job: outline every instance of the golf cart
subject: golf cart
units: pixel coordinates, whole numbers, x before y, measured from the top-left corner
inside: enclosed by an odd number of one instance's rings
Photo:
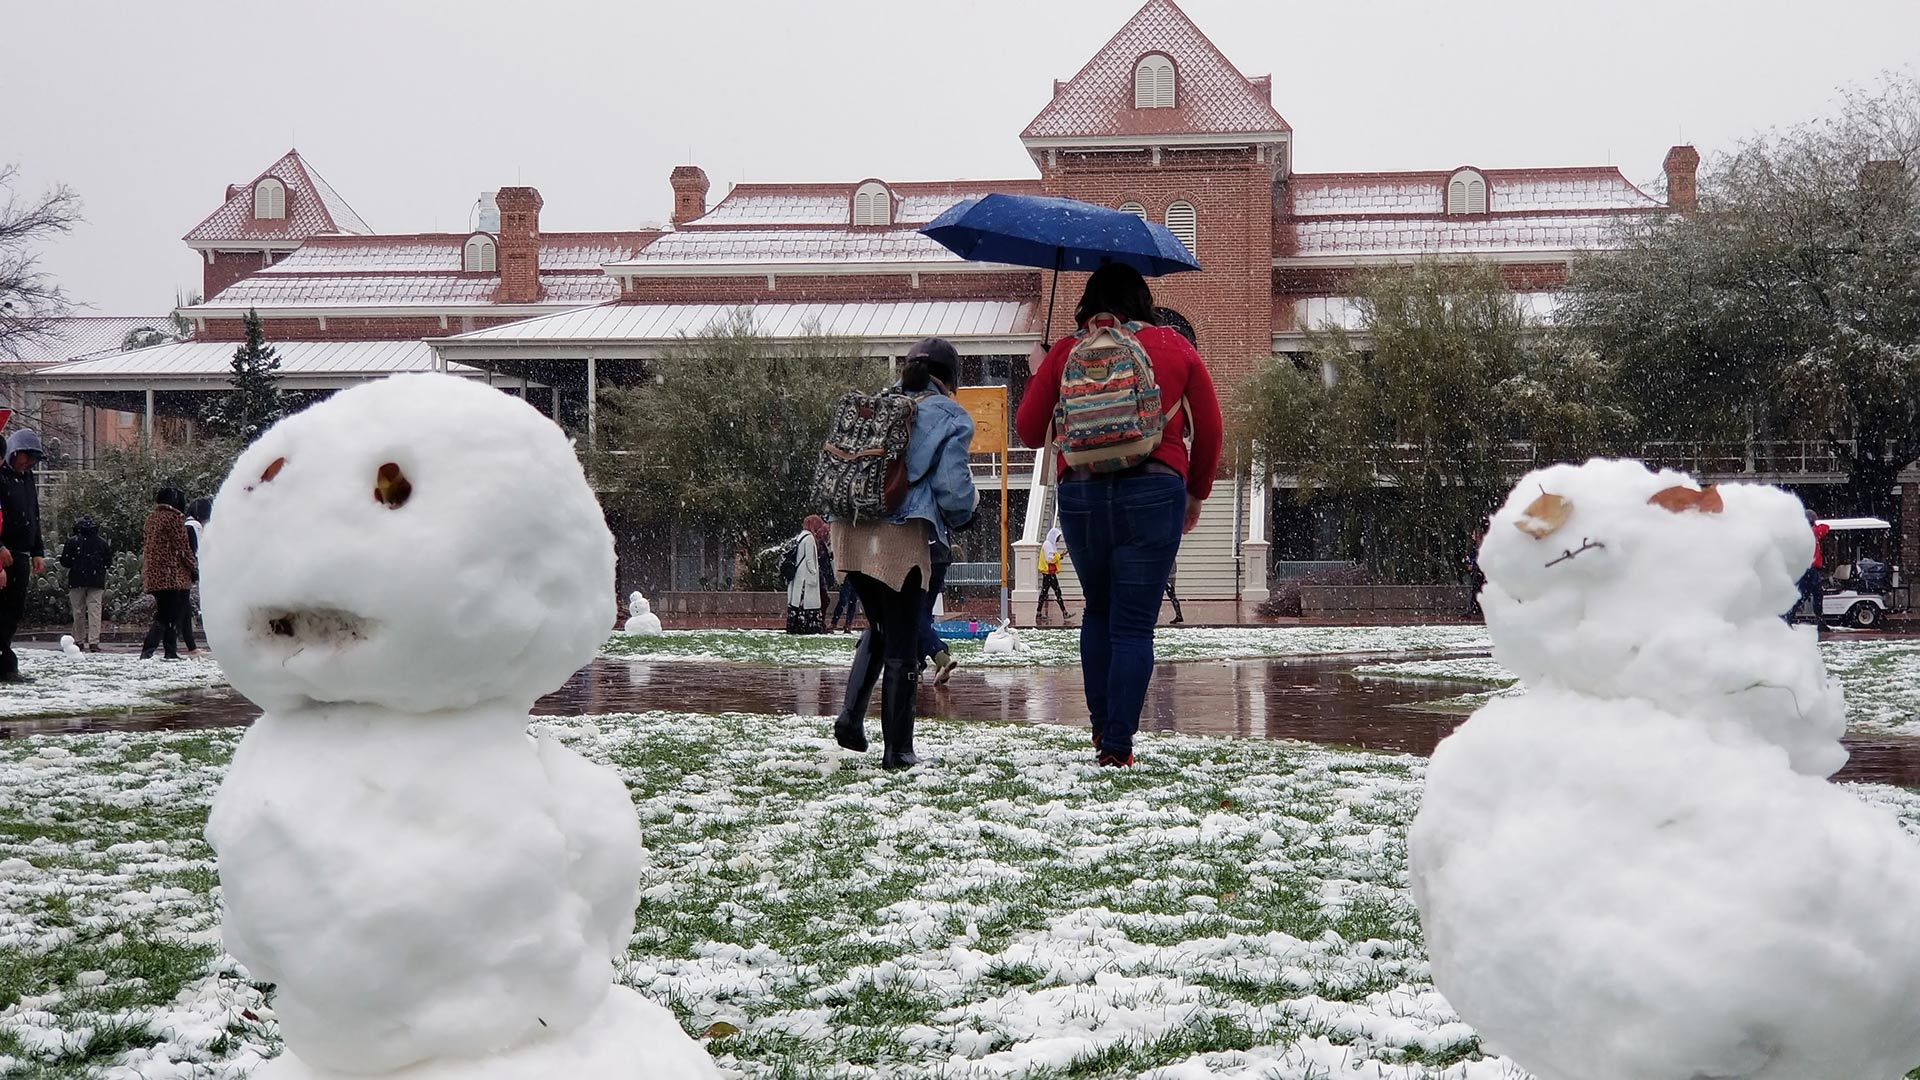
[[[1841,621],[1859,629],[1882,627],[1889,613],[1906,611],[1910,605],[1910,587],[1901,584],[1899,568],[1874,557],[1875,553],[1886,555],[1891,542],[1891,524],[1884,519],[1869,517],[1821,519],[1817,524],[1827,526],[1828,572],[1824,584],[1822,614],[1824,621]]]

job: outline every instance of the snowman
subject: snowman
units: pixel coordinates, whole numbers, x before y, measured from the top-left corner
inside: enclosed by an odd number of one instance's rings
[[[59,647],[64,656],[77,658],[84,656],[84,652],[71,635],[62,635],[59,640]]]
[[[1798,499],[1768,486],[1699,487],[1683,476],[1617,460],[1551,467],[1526,476],[1492,520],[1479,559],[1489,581],[1481,597],[1497,658],[1524,681],[1525,695],[1492,701],[1436,749],[1409,842],[1409,871],[1437,986],[1488,1047],[1547,1080],[1891,1080],[1920,1064],[1920,917],[1920,850],[1888,811],[1872,808],[1826,779],[1845,762],[1843,697],[1824,671],[1813,633],[1781,620],[1797,599],[1795,580],[1812,558],[1811,537]]]
[[[620,778],[546,736],[528,737],[528,708],[595,655],[611,617],[614,552],[601,512],[562,431],[523,402],[454,376],[407,375],[350,389],[279,423],[242,454],[218,495],[224,527],[209,531],[201,554],[205,623],[232,684],[266,711],[244,737],[212,808],[206,835],[219,856],[225,945],[257,981],[273,983],[286,1052],[255,1075],[273,1080],[385,1076],[407,1080],[530,1080],[539,1076],[647,1080],[716,1076],[708,1056],[665,1009],[612,982],[632,932],[643,853],[634,807]]]
[[[629,616],[624,625],[624,632],[631,635],[658,635],[663,632],[659,617],[651,611],[650,604],[641,591],[636,590],[630,594]]]
[[[983,651],[988,654],[1011,655],[1025,650],[1026,646],[1009,620],[1001,624],[987,635],[983,644]]]

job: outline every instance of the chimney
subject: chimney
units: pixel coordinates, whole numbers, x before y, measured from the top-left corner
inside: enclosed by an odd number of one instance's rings
[[[1676,145],[1669,150],[1663,162],[1663,169],[1666,175],[1668,207],[1684,212],[1692,212],[1698,208],[1697,185],[1697,171],[1701,159],[1698,151],[1692,145]]]
[[[539,212],[544,202],[537,190],[530,187],[506,187],[498,190],[495,199],[500,216],[500,227],[497,234],[497,249],[500,283],[494,297],[495,303],[510,304],[536,303],[541,297],[538,260],[539,241]]]
[[[670,175],[670,183],[674,192],[674,203],[671,222],[677,226],[704,216],[707,210],[706,197],[710,187],[708,178],[702,169],[693,165],[675,166]]]

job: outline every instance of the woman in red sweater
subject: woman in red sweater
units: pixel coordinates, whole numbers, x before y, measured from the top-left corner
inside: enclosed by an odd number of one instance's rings
[[[1093,318],[1105,313],[1138,326],[1136,336],[1148,355],[1166,421],[1162,440],[1148,461],[1121,472],[1096,473],[1059,464],[1059,520],[1084,597],[1080,643],[1085,691],[1100,765],[1132,765],[1132,745],[1154,666],[1153,632],[1182,535],[1193,528],[1214,481],[1224,437],[1221,412],[1210,375],[1196,349],[1176,331],[1154,325],[1153,300],[1144,278],[1126,265],[1108,264],[1091,275],[1074,317],[1082,333]],[[1016,417],[1017,432],[1028,447],[1040,448],[1049,440],[1067,358],[1078,334],[1055,343],[1027,386]]]

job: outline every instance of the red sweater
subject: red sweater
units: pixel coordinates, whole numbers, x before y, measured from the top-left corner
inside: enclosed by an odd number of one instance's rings
[[[1214,386],[1204,360],[1184,337],[1170,328],[1147,326],[1137,335],[1151,362],[1165,414],[1184,398],[1185,406],[1167,422],[1162,440],[1151,459],[1164,463],[1185,478],[1188,494],[1202,500],[1209,496],[1215,477],[1223,444],[1223,421]],[[1075,339],[1071,335],[1057,342],[1027,385],[1016,416],[1016,429],[1024,445],[1037,449],[1047,443],[1066,362]],[[1191,461],[1184,437],[1190,429],[1193,435]],[[1065,472],[1065,462],[1057,460],[1059,472]]]

